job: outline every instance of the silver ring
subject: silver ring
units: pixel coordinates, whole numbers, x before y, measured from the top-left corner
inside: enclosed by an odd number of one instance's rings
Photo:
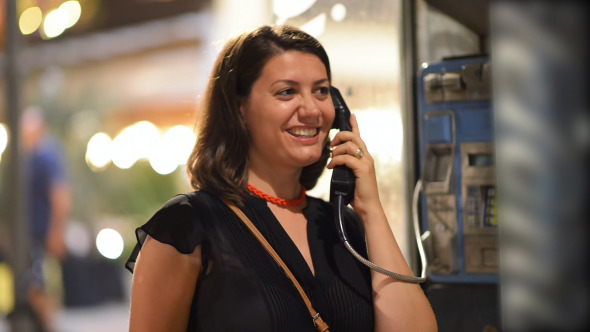
[[[354,155],[357,159],[361,159],[364,155],[364,153],[362,149],[361,148],[357,148],[357,149]]]

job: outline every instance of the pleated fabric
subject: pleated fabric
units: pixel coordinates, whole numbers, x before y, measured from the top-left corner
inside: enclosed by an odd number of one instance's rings
[[[147,235],[163,243],[171,245],[184,254],[192,253],[197,245],[202,245],[204,268],[197,282],[187,331],[259,331],[296,332],[315,331],[312,320],[303,301],[288,277],[241,221],[228,207],[215,197],[202,191],[176,196],[164,204],[147,223],[135,230],[138,242],[126,265],[131,272]],[[245,201],[244,212],[273,247],[295,276],[310,299],[314,308],[328,324],[331,332],[348,331],[373,331],[373,312],[370,273],[369,269],[354,259],[337,237],[332,205],[321,200],[307,196],[308,205],[303,211],[308,223],[307,228],[309,245],[315,271],[314,275],[297,248],[268,207],[266,201],[253,196]],[[354,248],[362,255],[366,257],[365,237],[361,222],[351,209],[347,209],[345,222],[349,239]]]

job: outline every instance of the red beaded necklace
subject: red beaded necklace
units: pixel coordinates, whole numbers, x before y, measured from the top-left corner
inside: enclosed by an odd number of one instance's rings
[[[269,202],[281,206],[296,206],[302,204],[305,199],[306,195],[306,191],[302,184],[301,189],[301,193],[299,198],[295,200],[287,200],[271,196],[264,193],[259,190],[250,184],[247,185],[247,190],[251,192],[252,194]]]

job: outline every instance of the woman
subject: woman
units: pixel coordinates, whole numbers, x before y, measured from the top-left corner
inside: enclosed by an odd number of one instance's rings
[[[352,245],[376,264],[402,274],[411,274],[392,233],[379,200],[373,161],[360,137],[355,117],[351,117],[352,132],[339,132],[330,143],[328,135],[334,116],[334,107],[329,92],[331,77],[328,55],[317,40],[296,28],[264,26],[229,41],[217,59],[203,103],[204,110],[197,143],[187,164],[192,185],[197,192],[173,197],[137,232],[139,243],[128,263],[128,268],[134,271],[129,331],[315,331],[304,303],[289,279],[251,233],[222,201],[231,202],[240,207],[286,263],[331,331],[435,331],[436,325],[434,315],[418,284],[401,282],[371,271],[352,257],[338,239],[333,224],[333,207],[326,202],[305,195],[305,190],[313,187],[323,169],[341,165],[351,167],[357,179],[352,211],[347,214],[347,228]]]

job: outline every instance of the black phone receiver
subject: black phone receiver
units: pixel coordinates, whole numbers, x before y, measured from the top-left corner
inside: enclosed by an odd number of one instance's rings
[[[342,165],[334,167],[331,181],[330,194],[330,202],[335,203],[336,196],[342,196],[344,205],[348,204],[353,200],[355,185],[355,177],[351,169]],[[351,113],[344,101],[342,96],[337,88],[331,86],[330,91],[335,109],[335,116],[332,128],[339,129],[337,130],[351,131],[350,118]]]
[[[353,200],[355,187],[355,177],[353,171],[349,168],[343,165],[338,165],[333,170],[330,188],[330,201],[335,207],[337,214],[347,205]],[[330,86],[330,92],[335,110],[335,116],[332,128],[347,131],[351,131],[350,118],[351,113],[344,101],[342,96],[337,88]],[[342,223],[336,220],[336,228],[342,241],[348,241],[344,227]]]
[[[341,94],[337,88],[330,86],[330,92],[335,109],[335,117],[332,126],[333,129],[348,131],[352,131],[349,118],[350,118],[351,113],[346,105],[344,100]]]
[[[338,165],[333,170],[330,188],[330,201],[334,207],[334,216],[336,229],[339,237],[346,248],[358,261],[377,272],[403,281],[420,283],[426,280],[424,268],[422,277],[415,277],[398,274],[382,268],[369,261],[364,257],[357,253],[350,243],[347,237],[344,225],[344,211],[346,206],[353,200],[355,187],[355,181],[356,179],[352,170],[344,165]],[[350,111],[346,105],[342,96],[337,88],[330,86],[330,93],[335,109],[335,116],[332,128],[341,130],[352,131],[349,118],[351,114]]]

